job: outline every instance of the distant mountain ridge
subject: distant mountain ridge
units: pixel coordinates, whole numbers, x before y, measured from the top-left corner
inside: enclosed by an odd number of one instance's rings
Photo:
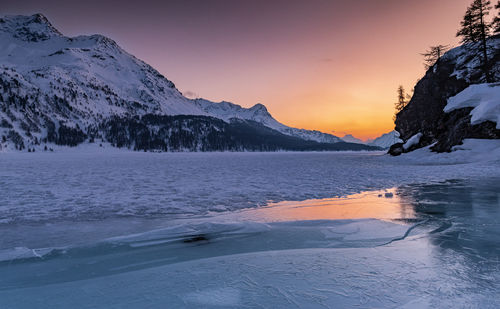
[[[399,137],[399,133],[396,131],[391,131],[380,136],[372,140],[363,141],[357,138],[350,134],[347,134],[343,137],[341,139],[346,142],[353,143],[361,144],[386,149],[390,148],[391,146],[402,141]]]
[[[366,143],[359,139],[354,137],[354,136],[350,134],[343,135],[345,136],[341,138],[343,141],[353,143],[365,144]]]
[[[384,134],[370,142],[367,145],[379,147],[385,149],[391,148],[390,147],[395,144],[403,141],[399,138],[399,133],[394,130],[390,132],[385,134]]]
[[[117,134],[123,138],[137,142],[139,137],[124,137],[131,132],[118,132],[114,130],[105,130],[111,122],[121,119],[137,120],[143,117],[189,115],[198,120],[195,115],[215,119],[203,122],[204,134],[193,132],[186,122],[177,123],[175,128],[163,125],[164,145],[171,144],[167,139],[179,139],[189,144],[178,145],[178,149],[234,150],[244,148],[223,142],[228,148],[217,146],[215,140],[204,140],[210,147],[194,146],[195,141],[202,143],[201,137],[219,129],[216,118],[230,125],[246,123],[249,130],[257,124],[271,129],[284,136],[296,138],[295,142],[315,142],[321,144],[343,143],[341,139],[331,134],[288,127],[275,120],[262,103],[247,109],[229,102],[216,103],[202,99],[188,99],[177,89],[173,83],[149,65],[127,53],[112,40],[101,35],[65,37],[41,13],[30,16],[6,16],[0,19],[0,138],[0,147],[21,150],[39,148],[48,143],[73,146],[87,141],[100,140],[106,141],[115,139]],[[152,141],[159,128],[149,127],[141,138]],[[258,145],[252,145],[250,149],[259,149]],[[239,139],[234,136],[224,136],[230,139]],[[172,146],[167,150],[177,150]],[[348,148],[346,144],[339,148]],[[136,148],[133,144],[128,147]]]

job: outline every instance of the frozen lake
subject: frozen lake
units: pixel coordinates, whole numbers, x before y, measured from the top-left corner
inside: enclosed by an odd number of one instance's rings
[[[106,154],[9,154],[0,156],[0,235],[0,308],[120,308],[124,306],[151,308],[275,308],[396,307],[412,308],[458,307],[497,308],[500,279],[500,169],[498,162],[449,164],[430,164],[385,156],[379,153],[225,153],[153,154],[119,152]]]
[[[271,202],[329,198],[373,190],[384,189],[411,183],[426,183],[454,179],[465,179],[483,176],[498,176],[500,161],[495,162],[497,168],[492,168],[492,163],[474,164],[442,165],[413,163],[401,158],[392,158],[380,153],[175,153],[160,154],[129,152],[104,153],[74,153],[0,154],[0,186],[2,193],[0,208],[0,223],[13,223],[54,222],[75,219],[79,221],[124,218],[171,218],[176,216],[201,215],[265,205]]]

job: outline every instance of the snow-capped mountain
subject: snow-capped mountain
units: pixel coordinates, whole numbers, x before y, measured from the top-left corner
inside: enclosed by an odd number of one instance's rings
[[[401,143],[403,141],[399,138],[399,134],[398,132],[394,130],[390,132],[385,134],[375,139],[369,143],[367,145],[379,147],[385,149],[387,149],[393,145],[397,143]]]
[[[196,99],[195,102],[203,111],[212,116],[218,118],[228,121],[232,118],[256,121],[268,127],[287,135],[297,137],[306,140],[315,141],[321,143],[335,143],[342,142],[342,140],[336,136],[318,131],[293,128],[283,124],[274,119],[265,106],[261,104],[257,104],[250,108],[244,108],[236,104],[226,102],[216,103],[202,99]]]
[[[384,149],[388,149],[391,146],[396,143],[403,142],[399,137],[399,133],[396,131],[391,131],[380,136],[372,140],[369,140],[365,142],[357,138],[350,134],[346,134],[345,136],[341,138],[344,142],[362,144],[370,146],[377,147]]]
[[[341,141],[338,137],[320,132],[304,130],[289,127],[280,123],[271,116],[264,105],[258,104],[250,108],[246,108],[227,102],[216,103],[201,99],[192,100],[187,98],[167,79],[152,67],[123,50],[112,39],[99,35],[69,37],[63,36],[41,13],[30,16],[6,16],[0,19],[0,124],[0,136],[4,136],[2,142],[17,141],[29,145],[39,145],[40,141],[65,143],[60,135],[68,134],[72,136],[79,135],[78,141],[96,137],[104,138],[101,128],[108,119],[139,117],[150,115],[188,115],[214,117],[229,123],[235,118],[255,122],[289,136],[322,143],[337,143]]]
[[[346,134],[341,139],[346,142],[353,143],[364,144],[364,142],[363,141],[359,139],[354,137],[354,136],[350,134]]]

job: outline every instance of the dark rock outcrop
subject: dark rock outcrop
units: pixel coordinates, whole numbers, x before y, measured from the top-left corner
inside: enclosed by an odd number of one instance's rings
[[[401,139],[405,142],[417,133],[423,134],[416,148],[419,148],[433,144],[432,151],[445,152],[450,151],[453,146],[458,145],[466,138],[481,138],[496,139],[500,138],[500,130],[496,129],[494,122],[486,122],[476,125],[471,125],[470,116],[471,108],[465,108],[446,113],[443,110],[447,103],[448,98],[456,95],[471,85],[486,82],[486,78],[481,68],[479,54],[473,43],[455,48],[447,53],[433,66],[428,70],[423,78],[416,84],[413,97],[408,104],[396,117],[396,129],[400,134]],[[495,81],[500,80],[500,35],[490,39],[489,45],[490,49],[490,63],[492,75]],[[389,154],[398,155],[413,149],[404,150],[402,145],[395,145],[390,149]]]
[[[402,143],[397,143],[393,145],[389,148],[389,149],[388,153],[394,156],[398,156],[404,153],[403,145],[405,145]]]

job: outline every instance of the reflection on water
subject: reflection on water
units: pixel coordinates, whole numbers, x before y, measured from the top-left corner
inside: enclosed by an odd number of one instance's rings
[[[403,219],[413,219],[417,217],[412,203],[405,198],[402,198],[395,188],[387,190],[372,191],[341,198],[317,199],[302,201],[287,201],[271,204],[266,207],[255,209],[241,211],[236,215],[241,219],[246,219],[271,222],[282,221],[307,220],[332,220],[355,219],[362,219],[369,218],[386,220]]]

